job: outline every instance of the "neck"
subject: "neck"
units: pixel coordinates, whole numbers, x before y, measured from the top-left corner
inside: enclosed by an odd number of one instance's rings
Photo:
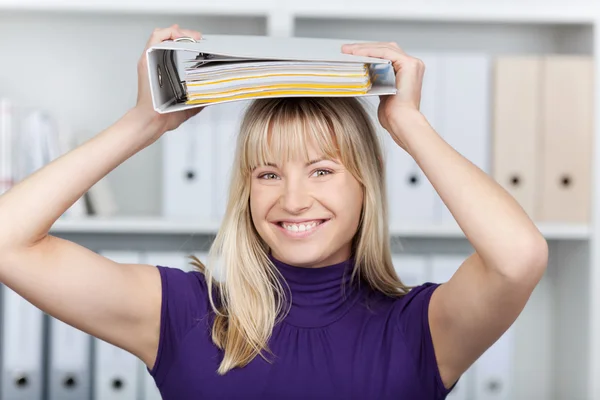
[[[285,319],[286,322],[297,326],[308,327],[317,327],[326,325],[335,321],[345,314],[358,298],[360,294],[360,282],[351,279],[354,268],[354,259],[351,257],[343,261],[318,268],[306,267],[298,267],[285,263],[270,255],[270,259],[283,277],[282,285],[285,293],[284,311],[290,310]]]

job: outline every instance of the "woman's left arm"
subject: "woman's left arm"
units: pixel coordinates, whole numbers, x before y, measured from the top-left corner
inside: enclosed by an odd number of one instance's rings
[[[391,59],[396,70],[398,94],[382,98],[379,111],[379,119],[398,145],[404,148],[416,161],[454,217],[475,251],[461,266],[449,281],[439,286],[432,295],[429,307],[429,322],[439,369],[445,386],[449,387],[511,326],[523,309],[533,290],[544,274],[548,258],[547,242],[532,221],[512,196],[490,177],[456,151],[438,135],[419,111],[420,93],[424,67],[420,61],[407,55],[393,43],[349,45],[344,51],[355,54]]]

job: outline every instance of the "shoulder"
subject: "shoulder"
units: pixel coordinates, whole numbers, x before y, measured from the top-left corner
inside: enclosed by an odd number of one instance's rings
[[[193,308],[198,308],[199,312],[201,307],[208,299],[208,286],[204,274],[198,271],[185,271],[178,268],[157,265],[161,278],[163,305],[168,307],[169,301],[174,301],[178,303],[184,303]]]
[[[428,306],[430,300],[433,293],[440,285],[436,283],[427,282],[414,287],[405,295],[395,300],[395,307],[399,313],[411,312],[418,308],[419,310],[424,306]]]

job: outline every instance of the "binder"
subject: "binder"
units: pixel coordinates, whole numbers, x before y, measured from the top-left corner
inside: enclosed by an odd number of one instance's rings
[[[151,251],[143,253],[143,259],[145,264],[167,266],[172,268],[176,268],[180,269],[184,271],[191,271],[193,268],[193,266],[189,264],[191,260],[187,258],[190,254],[182,251]]]
[[[42,311],[6,286],[2,286],[2,352],[0,395],[0,399],[21,400],[30,400],[41,399],[43,394],[43,327],[44,315]]]
[[[200,113],[186,121],[173,131],[166,134],[160,139],[162,148],[163,159],[162,176],[162,213],[164,217],[175,218],[193,218],[202,221],[212,222],[214,218],[213,186],[215,170],[213,164],[216,157],[214,144],[215,140],[214,130],[215,120],[213,107],[208,107]]]
[[[50,317],[50,329],[48,375],[48,400],[77,400],[89,398],[91,391],[91,351],[92,337],[86,333],[75,328],[55,318]]]
[[[578,223],[587,223],[590,219],[590,205],[592,172],[593,104],[594,73],[593,60],[590,56],[577,56],[555,55],[544,57],[542,77],[542,174],[537,220],[545,222]]]
[[[93,351],[94,355],[93,366],[94,373],[93,394],[94,400],[137,400],[140,385],[139,378],[139,368],[144,365],[142,361],[132,354],[100,339],[94,337],[94,346]],[[116,262],[123,263],[141,263],[141,256],[138,252],[122,250],[124,251],[101,251],[102,255]]]
[[[408,254],[397,254],[392,256],[392,261],[395,269],[401,281],[408,286],[417,286],[425,283],[428,279],[429,274],[427,258],[425,256]]]
[[[149,374],[145,365],[141,364],[139,369],[140,381],[141,384],[138,398],[145,400],[162,400],[161,393],[157,387],[153,377]]]
[[[149,48],[146,54],[153,106],[158,113],[165,113],[205,105],[255,98],[301,96],[362,96],[396,94],[395,75],[391,61],[379,58],[364,57],[341,53],[342,44],[354,42],[349,40],[239,35],[205,35],[199,42],[189,37],[166,41]],[[191,81],[190,66],[226,76],[213,91],[213,97],[209,103],[195,104],[190,102],[199,101]],[[359,89],[352,87],[356,67],[365,69],[368,83],[360,78]],[[273,79],[274,72],[283,70],[294,76],[283,81]],[[253,63],[238,69],[235,76],[226,75],[229,69],[235,68],[240,63]],[[260,81],[248,78],[247,70],[262,73]],[[245,90],[240,98],[238,93],[224,95],[225,90]],[[344,69],[352,69],[351,75],[343,73]],[[263,87],[261,92],[248,92]],[[211,77],[210,85],[218,78]],[[236,87],[226,86],[236,82]],[[324,72],[332,68],[336,72]]]
[[[491,143],[491,60],[488,55],[476,53],[453,53],[440,56],[440,65],[439,107],[438,134],[457,151],[486,173],[490,173]],[[446,206],[438,195],[437,219],[442,225],[456,225],[456,221]]]
[[[249,105],[248,101],[237,101],[219,104],[213,107],[207,107],[202,113],[206,111],[211,110],[214,116],[213,121],[214,124],[211,130],[215,147],[215,155],[212,166],[214,173],[211,175],[214,181],[213,184],[212,199],[214,206],[214,216],[215,220],[220,222],[224,216],[229,199],[229,192],[231,181],[231,175],[235,157],[236,144],[243,116],[247,106]]]
[[[439,198],[433,186],[413,158],[393,141],[387,133],[390,149],[388,168],[388,186],[390,190],[390,216],[392,231],[395,226],[404,226],[408,224],[423,224],[430,225],[436,222],[435,208]],[[432,53],[416,53],[412,55],[422,60],[426,66],[426,70],[423,81],[420,109],[434,129],[439,123],[439,57]]]
[[[19,121],[19,132],[13,132],[15,142],[15,172],[13,176],[16,182],[19,182],[70,150],[70,137],[65,124],[61,124],[47,113],[39,110],[33,110],[29,112],[21,112],[22,116]],[[63,214],[60,218],[83,218],[88,213],[82,196]]]
[[[479,400],[509,400],[513,398],[512,387],[513,380],[512,373],[514,341],[514,332],[512,326],[473,364],[474,386],[475,398]]]
[[[542,59],[536,56],[504,56],[496,59],[494,63],[493,144],[493,162],[492,170],[493,178],[506,190],[510,193],[532,219],[537,215],[536,205],[538,194],[538,182],[541,177],[539,166],[540,156],[541,127],[540,122],[541,111],[540,100]]]
[[[14,185],[13,156],[13,150],[14,142],[13,137],[14,115],[13,117],[14,109],[13,105],[7,98],[0,98],[0,194],[2,194],[10,189]]]

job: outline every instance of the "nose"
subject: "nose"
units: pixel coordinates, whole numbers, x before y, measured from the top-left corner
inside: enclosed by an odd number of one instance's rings
[[[294,179],[292,180],[288,179],[285,184],[280,200],[282,208],[287,212],[294,214],[299,214],[308,209],[309,209],[312,203],[312,199],[310,195],[307,187],[301,179]]]

